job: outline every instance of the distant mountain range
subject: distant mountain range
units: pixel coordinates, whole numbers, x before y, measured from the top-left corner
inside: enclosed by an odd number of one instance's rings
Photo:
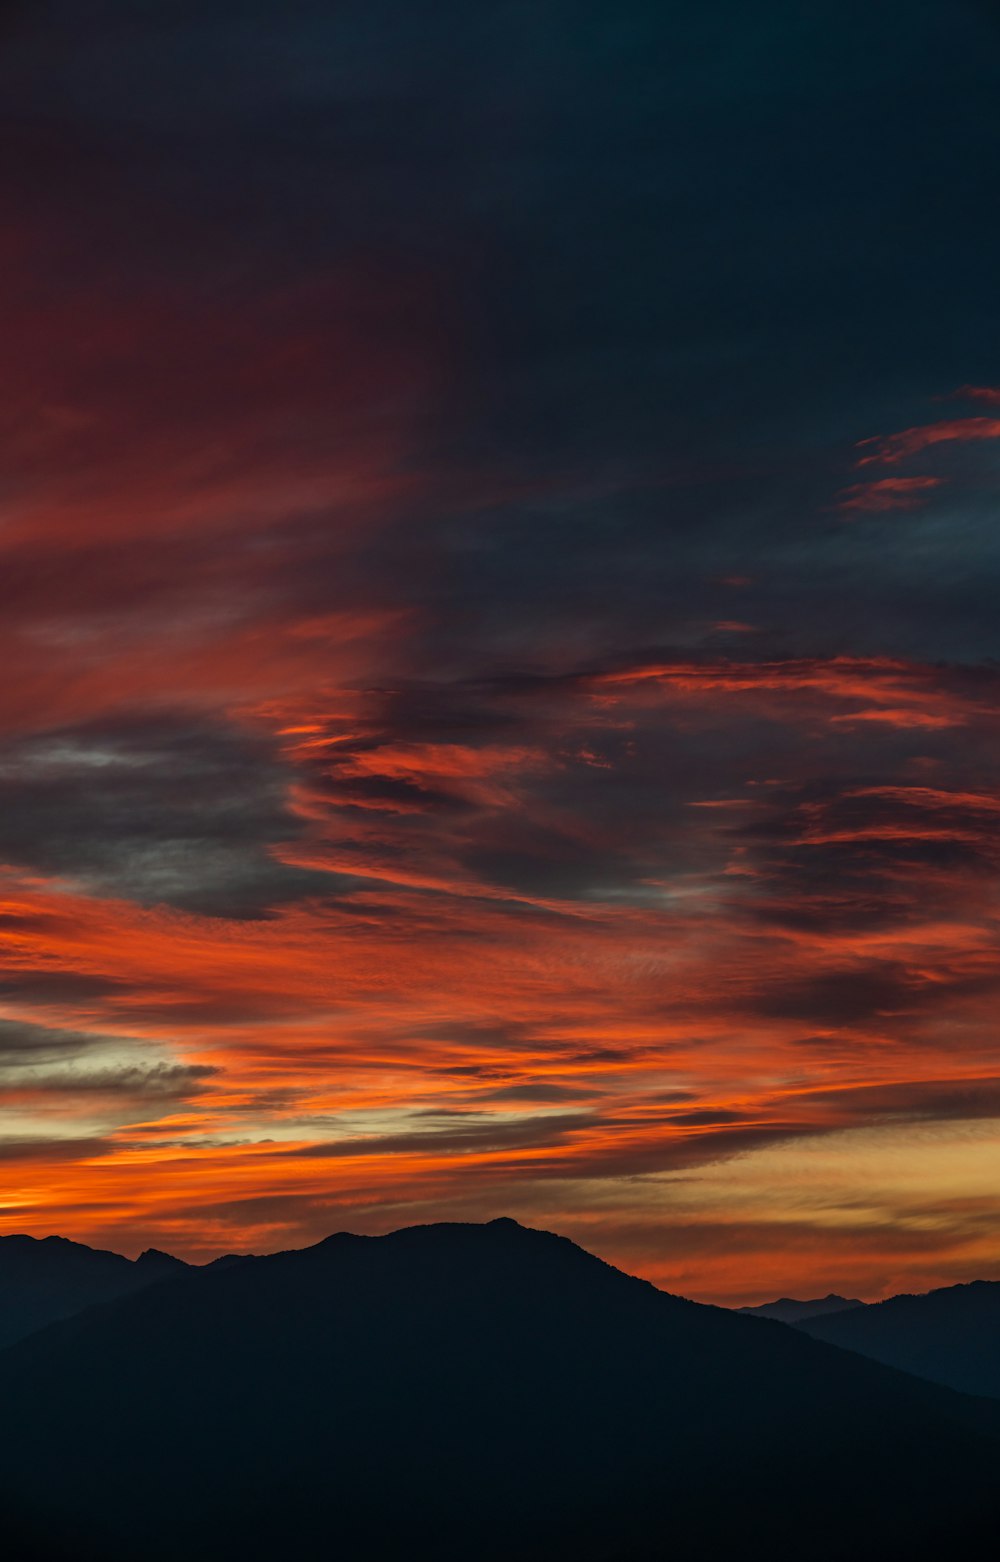
[[[341,1234],[308,1249],[203,1268],[182,1266],[34,1332],[0,1353],[0,1395],[7,1435],[0,1464],[0,1547],[15,1562],[268,1562],[273,1559],[405,1562],[650,1562],[660,1558],[885,1559],[961,1555],[993,1530],[999,1517],[1000,1406],[921,1381],[779,1324],[685,1301],[621,1273],[561,1238],[502,1220],[483,1225],[428,1225],[373,1239]]]
[[[20,1234],[0,1238],[0,1349],[51,1323],[70,1317],[88,1307],[130,1295],[154,1283],[180,1274],[192,1268],[184,1261],[154,1248],[146,1250],[134,1261],[112,1251],[97,1250],[55,1235],[40,1240]],[[241,1261],[240,1255],[225,1255],[206,1268],[224,1267]]]
[[[977,1281],[917,1295],[899,1295],[888,1300],[822,1316],[805,1316],[798,1327],[811,1336],[852,1350],[886,1364],[970,1394],[1000,1396],[1000,1282]]]
[[[801,1301],[785,1297],[759,1306],[735,1309],[740,1313],[783,1321],[814,1337],[851,1350],[885,1364],[966,1393],[1000,1398],[1000,1282],[974,1281],[915,1295],[907,1294],[870,1304],[832,1294],[824,1298]]]
[[[72,1316],[87,1307],[131,1294],[158,1280],[184,1271],[188,1267],[180,1260],[150,1248],[133,1262],[114,1252],[102,1251],[56,1236],[38,1240],[21,1234],[0,1238],[0,1349],[49,1323]]]
[[[808,1300],[797,1300],[785,1297],[769,1303],[737,1308],[738,1312],[793,1324],[800,1323],[811,1318],[839,1312],[864,1305],[860,1300],[846,1298],[830,1292],[826,1297]]]

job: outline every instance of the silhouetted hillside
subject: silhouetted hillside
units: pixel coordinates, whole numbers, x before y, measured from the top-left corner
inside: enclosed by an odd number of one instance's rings
[[[53,1321],[68,1318],[84,1308],[130,1294],[154,1282],[184,1271],[188,1267],[180,1260],[150,1248],[134,1261],[112,1252],[98,1250],[55,1236],[39,1240],[25,1235],[0,1236],[0,1348]]]
[[[651,1562],[655,1558],[927,1557],[968,1544],[994,1519],[1000,1412],[821,1344],[783,1326],[684,1301],[622,1274],[560,1238],[502,1222],[414,1228],[376,1239],[339,1234],[310,1249],[199,1270],[42,1331],[0,1356],[0,1387],[7,1425],[19,1429],[2,1467],[10,1508],[69,1537],[60,1556],[112,1562],[272,1562],[275,1558],[473,1562],[572,1558],[576,1562]]]
[[[810,1319],[802,1324],[804,1332],[930,1380],[969,1393],[1000,1397],[1000,1282],[976,1282],[944,1288],[921,1295],[902,1295],[831,1317]]]
[[[858,1299],[850,1299],[831,1293],[827,1297],[808,1300],[800,1300],[784,1297],[771,1302],[752,1306],[744,1306],[735,1310],[740,1313],[795,1324],[812,1317],[836,1313],[865,1305]]]

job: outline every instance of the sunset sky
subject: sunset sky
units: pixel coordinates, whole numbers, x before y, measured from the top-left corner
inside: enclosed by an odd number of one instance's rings
[[[507,1215],[562,1231],[619,1265],[703,1301],[840,1290],[867,1297],[1000,1274],[1000,217],[1000,20],[978,0],[645,0],[33,1],[0,14],[0,374],[0,1217],[3,1232],[58,1233],[133,1254],[151,1243],[195,1260],[422,1222]]]

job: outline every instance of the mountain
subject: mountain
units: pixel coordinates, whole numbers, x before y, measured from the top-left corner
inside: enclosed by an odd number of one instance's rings
[[[312,1248],[187,1272],[36,1333],[0,1354],[0,1391],[9,1438],[0,1465],[0,1513],[48,1547],[45,1562],[269,1562],[277,1556],[304,1562],[508,1562],[631,1562],[691,1558],[926,1558],[974,1546],[999,1517],[995,1473],[1000,1453],[1000,1407],[906,1377],[781,1325],[682,1300],[606,1265],[564,1239],[503,1220],[483,1225],[420,1226],[377,1238],[338,1234]]]
[[[752,1306],[743,1306],[735,1310],[740,1313],[795,1324],[813,1317],[836,1313],[865,1305],[858,1299],[849,1299],[830,1292],[826,1297],[808,1300],[800,1300],[784,1297],[771,1302]]]
[[[96,1250],[54,1235],[40,1240],[24,1235],[0,1236],[0,1348],[13,1343],[39,1327],[70,1316],[87,1307],[136,1292],[150,1284],[185,1271],[187,1266],[180,1260],[151,1248],[134,1261],[112,1252]]]
[[[805,1320],[800,1327],[811,1336],[853,1350],[878,1361],[965,1392],[1000,1397],[1000,1282],[979,1281],[938,1289],[922,1295],[901,1295],[847,1312]]]

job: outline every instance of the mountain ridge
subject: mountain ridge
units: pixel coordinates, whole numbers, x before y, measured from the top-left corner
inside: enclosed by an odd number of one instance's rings
[[[133,1260],[110,1250],[92,1248],[68,1238],[55,1235],[37,1238],[22,1233],[0,1236],[0,1348],[6,1347],[36,1330],[88,1308],[134,1292],[170,1275],[186,1272],[190,1267],[182,1260],[150,1247]]]
[[[308,1248],[189,1270],[45,1329],[0,1353],[0,1387],[19,1434],[2,1474],[8,1508],[45,1533],[59,1562],[94,1552],[101,1562],[164,1562],[182,1554],[199,1562],[261,1562],[276,1555],[446,1559],[575,1556],[588,1562],[647,1562],[667,1546],[762,1558],[791,1553],[808,1537],[812,1556],[880,1557],[902,1536],[914,1556],[954,1535],[956,1501],[969,1539],[996,1516],[992,1478],[1000,1452],[1000,1408],[926,1384],[769,1320],[753,1319],[661,1292],[558,1236],[506,1221],[412,1227],[374,1238],[339,1232]]]
[[[741,1306],[733,1310],[741,1314],[768,1318],[783,1322],[792,1323],[816,1316],[830,1314],[865,1305],[860,1299],[844,1297],[835,1293],[828,1293],[825,1297],[801,1300],[785,1296],[761,1304]]]
[[[975,1280],[922,1293],[906,1293],[828,1316],[806,1318],[796,1325],[803,1333],[959,1391],[1000,1398],[1000,1281]]]

